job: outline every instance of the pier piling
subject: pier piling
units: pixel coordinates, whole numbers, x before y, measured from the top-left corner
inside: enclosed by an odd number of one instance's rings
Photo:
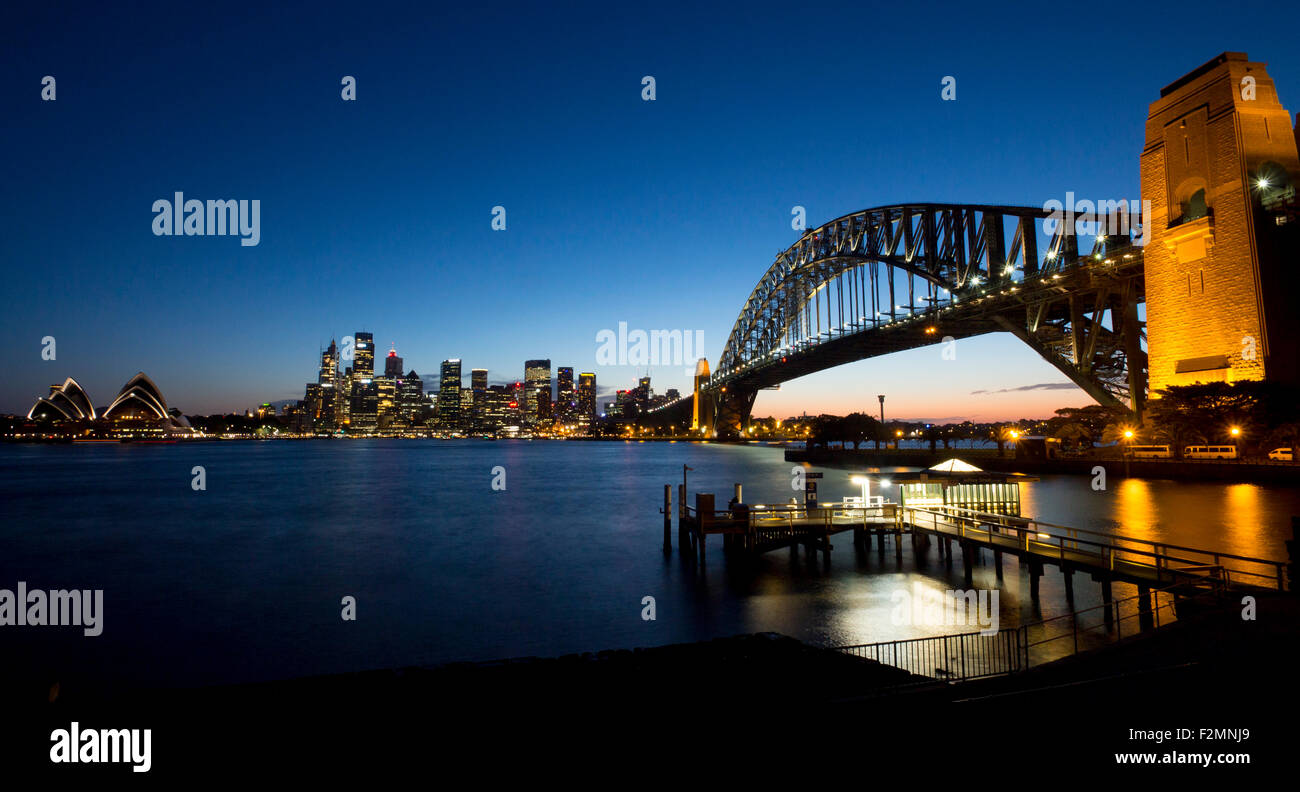
[[[672,505],[672,484],[664,484],[664,500],[663,513],[664,517],[663,530],[663,549],[665,554],[670,554],[672,550],[671,537]]]

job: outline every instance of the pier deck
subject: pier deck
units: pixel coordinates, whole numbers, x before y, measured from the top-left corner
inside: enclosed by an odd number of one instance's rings
[[[952,544],[958,544],[968,580],[982,550],[992,550],[1000,578],[1002,553],[1012,554],[1029,567],[1034,594],[1044,565],[1058,565],[1064,572],[1084,571],[1100,582],[1121,581],[1147,587],[1179,583],[1194,587],[1222,584],[1236,588],[1288,590],[1287,563],[1056,525],[1042,521],[951,506],[908,507],[886,502],[866,507],[849,501],[811,508],[797,505],[742,506],[732,511],[683,507],[679,512],[679,535],[704,557],[708,535],[722,535],[724,550],[760,553],[803,544],[809,551],[831,552],[830,536],[853,531],[855,546],[867,545],[874,535],[883,551],[886,536],[893,536],[896,554],[901,557],[903,535],[908,535],[916,548],[938,540],[940,557],[952,562]]]

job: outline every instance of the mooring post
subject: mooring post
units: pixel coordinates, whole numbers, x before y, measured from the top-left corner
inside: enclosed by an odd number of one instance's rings
[[[664,517],[663,530],[663,549],[666,555],[672,552],[671,538],[672,498],[672,484],[664,484],[664,500],[663,513]]]

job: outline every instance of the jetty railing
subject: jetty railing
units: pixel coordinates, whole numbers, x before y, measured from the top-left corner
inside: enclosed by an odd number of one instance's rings
[[[1255,586],[1287,590],[1286,562],[1258,558],[1058,525],[1035,519],[996,514],[960,507],[904,507],[905,518],[910,525],[959,538],[974,538],[993,546],[1014,546],[1021,551],[1056,556],[1063,561],[1069,560],[1068,553],[1085,553],[1095,557],[1103,567],[1114,571],[1117,564],[1139,565],[1154,569],[1160,578],[1166,571],[1170,575],[1202,575],[1208,570],[1217,570],[1226,583],[1239,582]]]
[[[1162,626],[1161,613],[1165,612],[1164,625],[1178,620],[1177,607],[1199,602],[1212,604],[1221,601],[1224,586],[1182,597],[1176,596],[1186,586],[1176,584],[1053,617],[993,632],[974,632],[835,647],[840,652],[872,660],[932,679],[955,682],[1017,673],[1046,662],[1074,654],[1098,632],[1103,632],[1108,643]],[[1049,648],[1069,640],[1069,649],[1052,652]],[[1086,614],[1101,616],[1097,624],[1086,624]],[[1123,625],[1134,620],[1138,622],[1126,632]]]
[[[920,676],[951,681],[961,681],[1014,673],[1027,667],[1027,657],[1023,643],[1024,635],[1018,628],[1006,628],[993,633],[976,632],[837,647],[838,651],[892,666]]]

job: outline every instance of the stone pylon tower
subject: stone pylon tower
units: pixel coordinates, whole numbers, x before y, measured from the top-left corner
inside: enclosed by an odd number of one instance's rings
[[[1224,53],[1164,88],[1150,108],[1141,163],[1141,193],[1150,202],[1149,235],[1144,251],[1150,390],[1154,392],[1169,385],[1260,379],[1297,382],[1300,330],[1300,308],[1294,305],[1300,260],[1296,259],[1300,224],[1283,207],[1294,206],[1294,186],[1300,175],[1295,130],[1263,63],[1253,62],[1243,53]]]

